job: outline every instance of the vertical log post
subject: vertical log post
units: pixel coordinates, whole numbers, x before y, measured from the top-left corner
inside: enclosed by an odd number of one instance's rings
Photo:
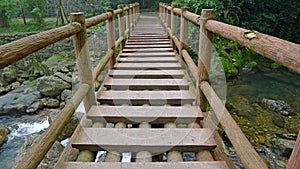
[[[161,2],[159,2],[159,5],[158,12],[160,20],[162,20],[161,13]]]
[[[132,21],[133,25],[133,28],[135,28],[136,22],[136,4],[134,4],[132,5],[133,17],[133,23]]]
[[[184,57],[182,55],[182,50],[186,48],[188,41],[188,21],[183,15],[184,11],[188,10],[188,8],[182,8],[181,11],[181,17],[180,32],[180,43],[179,52],[179,56],[180,58]]]
[[[164,15],[165,15],[165,11],[164,4],[162,2],[161,9],[162,15],[162,19],[161,19],[164,26],[165,19],[164,21],[165,18]]]
[[[124,6],[122,5],[118,5],[118,8],[121,9],[122,9],[122,11],[118,16],[119,33],[119,36],[124,38],[123,39],[120,46],[120,50],[122,51],[125,45],[126,38],[125,35],[124,16]]]
[[[167,23],[167,6],[165,3],[163,7],[164,9],[164,25],[163,25],[165,29],[166,31],[167,29],[167,25],[166,27]]]
[[[175,50],[176,46],[173,41],[172,39],[173,37],[176,33],[175,30],[176,32],[176,17],[174,11],[175,5],[172,5],[171,14],[171,35],[170,40],[171,38],[172,45]]]
[[[116,62],[116,57],[115,40],[115,36],[114,19],[114,10],[110,9],[106,11],[109,12],[112,14],[112,17],[106,20],[107,37],[107,47],[108,51],[112,49],[114,50],[114,52],[112,58],[110,60],[110,68],[111,70]]]
[[[127,36],[128,38],[131,31],[130,20],[131,22],[130,16],[131,18],[130,13],[130,6],[128,5],[127,4],[128,10],[126,10],[126,31],[128,28],[129,31]]]
[[[167,28],[165,29],[169,30],[167,29],[171,27],[171,10],[170,10],[166,8],[167,10],[167,14],[166,12],[167,16],[166,26]]]
[[[133,22],[134,24],[133,20],[134,22],[133,9],[133,5],[131,4],[129,5],[130,15],[130,27],[132,32],[133,30]]]
[[[198,64],[198,74],[199,76],[197,80],[197,89],[199,94],[199,98],[198,104],[203,112],[206,111],[207,107],[207,101],[205,97],[200,88],[200,85],[202,81],[209,81],[209,75],[208,73],[210,69],[210,64],[212,52],[213,33],[207,30],[205,27],[207,20],[211,19],[215,19],[216,15],[216,11],[213,9],[203,9],[201,15],[200,22],[199,43]]]
[[[80,81],[82,85],[84,83],[89,85],[91,87],[90,88],[86,96],[83,101],[86,112],[87,113],[91,107],[91,106],[96,104],[95,91],[92,72],[92,68],[91,66],[89,52],[88,45],[88,41],[85,22],[85,18],[84,13],[81,12],[77,13],[71,13],[70,18],[72,23],[73,22],[77,22],[81,24],[82,29],[80,32],[73,36],[73,39],[76,56],[77,63]]]

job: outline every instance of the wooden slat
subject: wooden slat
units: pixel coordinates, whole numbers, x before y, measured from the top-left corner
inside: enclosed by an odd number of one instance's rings
[[[178,62],[178,59],[174,57],[121,57],[116,61],[126,63],[150,63],[148,62],[153,63],[174,63]]]
[[[132,53],[123,53],[119,56],[121,57],[125,57],[129,56],[134,57],[152,57],[156,56],[160,57],[165,56],[171,56],[175,58],[175,54],[172,52],[151,52],[147,53],[141,52],[136,52]]]
[[[107,104],[120,105],[124,104],[133,105],[140,105],[144,104],[157,105],[172,104],[177,105],[192,104],[193,101],[195,101],[195,96],[189,91],[184,90],[180,91],[131,91],[127,90],[125,91],[99,91],[97,95],[98,99],[98,101],[102,104]]]
[[[136,49],[132,48],[134,49],[123,49],[123,53],[126,52],[156,52],[165,51],[165,52],[169,51],[173,51],[173,48],[140,48]]]
[[[165,39],[169,37],[164,35],[160,36],[152,37],[150,36],[136,35],[133,36],[132,34],[129,38],[129,40],[134,39]]]
[[[168,41],[169,43],[170,40],[166,38],[167,39],[158,39],[154,38],[150,39],[146,39],[140,38],[142,39],[129,39],[128,42],[153,42],[164,41]]]
[[[95,122],[107,122],[114,123],[121,122],[137,124],[136,123],[148,122],[152,124],[164,124],[168,122],[183,123],[188,123],[201,120],[203,119],[203,115],[201,111],[198,106],[157,106],[93,106],[87,114],[87,118],[92,120]]]
[[[229,168],[225,165],[227,164],[221,161],[215,161],[195,162],[188,162],[167,163],[165,162],[145,163],[128,163],[114,162],[94,163],[74,162],[65,162],[64,165],[64,169],[83,169],[81,168],[88,169],[225,169]]]
[[[81,132],[77,133],[76,137],[72,143],[72,147],[82,150],[98,151],[105,150],[110,151],[127,152],[131,152],[148,151],[152,153],[162,153],[168,151],[193,151],[210,150],[216,147],[216,145],[213,139],[211,139],[212,133],[210,129],[199,128],[197,129],[193,128],[167,129],[148,129],[132,128],[128,129],[112,128],[82,128]]]
[[[146,41],[147,42],[143,41],[145,42],[127,42],[127,45],[144,45],[159,44],[170,44],[170,42],[168,41],[148,41],[150,42]]]
[[[185,73],[181,70],[138,70],[140,71],[133,70],[110,70],[108,73],[109,76],[116,78],[147,78],[145,79],[170,78],[175,79],[179,78],[183,78],[184,74]]]
[[[126,45],[125,48],[168,48],[173,47],[169,44],[165,45]]]
[[[166,70],[176,70],[181,69],[181,65],[178,63],[116,63],[114,66],[115,69],[122,70],[143,70],[148,69],[155,70],[159,69]]]
[[[135,37],[142,38],[156,38],[160,37],[167,38],[167,35],[166,34],[156,35],[146,34],[142,34],[144,35],[131,35],[130,38],[137,38]]]
[[[106,78],[104,82],[104,87],[105,87],[109,90],[153,90],[157,89],[164,90],[188,90],[189,88],[189,83],[184,79],[122,79]]]

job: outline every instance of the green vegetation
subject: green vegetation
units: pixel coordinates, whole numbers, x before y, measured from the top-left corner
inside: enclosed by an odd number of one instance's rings
[[[27,19],[27,23],[25,26],[21,19],[11,19],[9,23],[10,25],[10,27],[6,28],[0,28],[0,33],[8,33],[25,32],[37,32],[51,29],[56,27],[55,24],[55,19],[51,18],[46,18],[43,23],[39,24],[38,24],[32,19]]]
[[[230,24],[246,28],[246,29],[255,30],[297,43],[300,43],[300,9],[299,11],[300,1],[294,0],[289,1],[281,0],[244,0],[240,1],[234,0],[226,0],[222,1],[216,0],[176,0],[172,3],[179,7],[188,7],[193,13],[201,14],[201,10],[211,8],[217,10],[217,20]],[[243,65],[251,68],[256,66],[256,63],[265,62],[272,63],[272,61],[260,56],[252,51],[228,40],[217,36],[214,37],[214,46],[216,50],[215,54],[217,54],[221,57],[221,61],[225,70],[227,78],[235,78],[238,74]],[[273,67],[279,67],[278,63],[273,63]],[[192,56],[197,58],[197,55]]]

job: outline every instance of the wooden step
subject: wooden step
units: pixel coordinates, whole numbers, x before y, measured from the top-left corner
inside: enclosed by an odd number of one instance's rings
[[[194,162],[191,161],[187,162],[176,162],[170,163],[164,162],[144,163],[132,163],[112,162],[93,163],[81,162],[65,162],[63,168],[66,169],[83,169],[81,168],[88,169],[228,169],[226,162],[222,161],[204,161]]]
[[[104,82],[104,88],[105,86],[107,90],[152,90],[158,89],[163,90],[188,90],[189,88],[189,83],[184,79],[120,79],[110,78],[106,78]]]
[[[173,47],[169,44],[165,44],[161,45],[127,45],[126,44],[125,49],[136,48],[169,48]]]
[[[153,36],[149,36],[137,35],[131,35],[129,38],[129,40],[134,39],[165,39],[169,37],[165,35],[158,36],[158,35]]]
[[[142,41],[143,42],[139,41],[138,42],[136,41],[134,42],[127,42],[126,45],[147,45],[162,44],[170,44],[170,42],[168,41],[148,41],[150,42],[146,41],[148,42]]]
[[[123,49],[122,53],[123,51],[123,53],[132,52],[172,52],[173,50],[173,48],[138,48],[136,49],[132,48],[134,49],[128,48],[130,49]]]
[[[114,123],[121,122],[135,124],[144,122],[148,122],[152,124],[164,124],[168,122],[183,123],[189,123],[197,121],[203,120],[203,115],[201,111],[198,106],[157,106],[92,106],[87,114],[87,118],[92,120],[94,122],[107,122]]]
[[[150,52],[152,53],[148,52],[150,53],[138,52],[134,52],[132,53],[123,53],[119,56],[122,57],[129,57],[127,56],[134,57],[161,57],[165,56],[164,57],[168,56],[175,57],[175,56],[174,52]]]
[[[99,91],[97,95],[98,100],[101,104],[120,105],[126,104],[129,105],[141,105],[145,104],[156,105],[166,105],[164,104],[179,105],[192,104],[195,100],[195,95],[189,91],[188,90],[172,91],[131,91],[127,90],[123,91],[115,91],[112,90],[108,91]]]
[[[159,42],[163,41],[170,42],[170,39],[156,39],[152,38],[154,39],[129,39],[128,42]]]
[[[178,59],[175,57],[152,57],[148,56],[150,57],[121,57],[117,60],[118,62],[127,63],[150,63],[148,62],[153,63],[174,63],[178,62]]]
[[[117,63],[114,65],[114,69],[121,70],[177,70],[182,68],[180,64],[178,63]]]
[[[165,128],[148,129],[136,128],[92,128],[82,128],[79,133],[77,133],[72,143],[72,147],[82,150],[98,151],[105,150],[110,151],[127,152],[131,152],[148,151],[152,153],[162,153],[168,151],[192,151],[197,152],[203,150],[211,150],[216,147],[213,137],[213,131],[207,128],[171,128],[173,129]]]
[[[132,70],[111,70],[107,73],[110,77],[119,78],[128,78],[132,79],[135,78],[154,79],[162,79],[169,78],[174,79],[183,78],[184,74],[185,73],[181,70],[138,70],[140,71]]]

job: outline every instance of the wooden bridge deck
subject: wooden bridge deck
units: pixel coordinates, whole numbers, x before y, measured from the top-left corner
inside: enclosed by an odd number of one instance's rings
[[[72,147],[77,148],[81,151],[86,150],[94,152],[101,151],[116,151],[122,154],[124,152],[131,152],[133,156],[130,163],[121,163],[120,161],[99,163],[91,162],[65,162],[63,167],[68,168],[148,168],[227,168],[226,162],[220,161],[207,161],[214,159],[208,158],[200,158],[206,156],[200,154],[205,154],[217,146],[213,138],[211,129],[205,128],[196,125],[192,128],[187,128],[188,124],[199,123],[203,118],[201,110],[195,105],[196,97],[195,93],[188,79],[185,78],[185,71],[174,53],[166,32],[164,30],[158,18],[147,16],[141,16],[137,25],[129,37],[124,49],[113,68],[108,74],[103,85],[98,92],[97,99],[101,105],[93,106],[87,114],[87,118],[91,120],[95,123],[100,122],[105,124],[110,123],[115,124],[115,128],[103,128],[83,127],[75,132],[71,142]],[[178,163],[171,163],[172,159],[168,159],[169,162],[164,162],[162,157],[164,153],[169,155],[175,151],[184,152],[194,152],[197,156],[199,155],[198,161],[184,161],[178,160]],[[136,153],[146,151],[152,154],[152,162],[147,163],[141,162],[133,162],[135,158]],[[139,124],[150,124],[153,128],[139,128]],[[116,128],[116,123],[124,123],[125,125],[120,128]],[[174,127],[174,124],[184,124],[185,128]],[[166,123],[173,124],[171,128],[163,128]]]

